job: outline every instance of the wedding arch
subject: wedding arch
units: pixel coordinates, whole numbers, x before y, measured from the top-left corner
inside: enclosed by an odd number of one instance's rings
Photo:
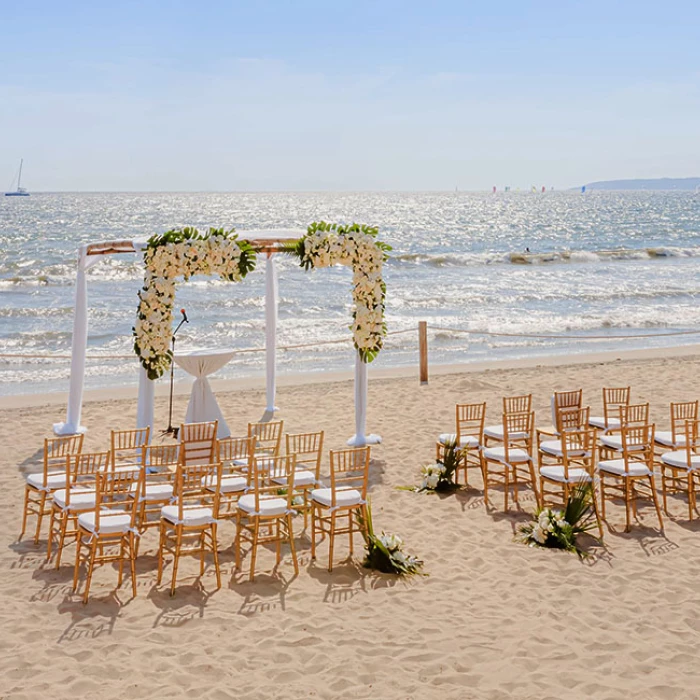
[[[366,435],[367,365],[381,352],[386,331],[384,318],[386,289],[382,276],[382,268],[391,247],[378,239],[378,228],[359,224],[341,225],[321,221],[310,224],[305,232],[278,230],[244,232],[245,238],[240,238],[234,230],[210,229],[204,234],[193,228],[173,230],[153,236],[146,241],[125,241],[101,243],[82,246],[79,252],[67,421],[53,425],[56,434],[69,434],[82,431],[81,419],[87,340],[87,287],[86,270],[104,255],[129,252],[142,252],[145,269],[143,288],[138,292],[139,304],[134,329],[134,349],[141,363],[137,417],[138,426],[153,425],[154,381],[168,369],[173,358],[170,344],[176,286],[180,278],[186,280],[197,274],[217,274],[224,280],[240,281],[255,268],[259,252],[266,255],[266,397],[268,414],[275,411],[276,375],[277,278],[273,255],[279,253],[295,256],[304,270],[339,265],[351,267],[353,274],[353,308],[351,330],[356,351],[355,374],[355,411],[356,433],[348,443],[360,445],[379,441],[378,436]]]

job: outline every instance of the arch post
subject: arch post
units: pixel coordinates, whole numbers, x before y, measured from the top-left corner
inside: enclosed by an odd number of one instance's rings
[[[367,364],[362,361],[359,351],[356,351],[355,360],[355,376],[354,380],[355,390],[355,415],[356,431],[354,436],[348,440],[347,444],[352,447],[359,447],[368,445],[381,443],[382,439],[379,435],[373,434],[366,435],[366,424],[368,384],[368,371]]]

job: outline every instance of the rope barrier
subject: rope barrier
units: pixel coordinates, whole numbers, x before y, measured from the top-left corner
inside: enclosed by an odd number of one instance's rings
[[[553,340],[604,340],[652,338],[700,334],[700,329],[683,331],[641,334],[619,335],[561,335],[494,332],[437,326],[428,326],[432,330],[495,337],[530,338]],[[71,359],[71,355],[66,353],[45,354],[35,353],[0,353],[0,359],[46,359],[51,360],[62,359],[67,360]],[[293,350],[352,342],[352,337],[304,343],[277,347],[278,350]],[[115,354],[87,356],[85,360],[119,360],[134,359],[135,355],[131,354]],[[261,353],[266,351],[266,347],[257,347],[231,351],[235,354]],[[418,329],[406,329],[388,332],[386,336],[394,336],[408,333],[415,334]]]

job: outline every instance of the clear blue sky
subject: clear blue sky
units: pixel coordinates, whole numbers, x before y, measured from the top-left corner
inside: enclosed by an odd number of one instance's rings
[[[696,0],[658,2],[618,0],[483,0],[471,2],[357,0],[210,2],[83,2],[34,0],[2,3],[0,18],[0,189],[10,182],[20,157],[25,159],[24,184],[35,190],[389,190],[486,189],[493,185],[566,187],[597,179],[700,175],[700,3]]]

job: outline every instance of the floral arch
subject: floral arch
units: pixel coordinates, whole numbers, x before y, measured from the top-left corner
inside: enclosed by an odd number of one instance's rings
[[[171,342],[174,304],[177,278],[187,280],[195,274],[218,275],[225,280],[239,282],[256,267],[257,250],[249,241],[239,239],[234,230],[210,229],[204,234],[193,228],[185,228],[150,237],[144,252],[145,275],[143,288],[139,292],[137,319],[133,329],[134,349],[150,379],[157,379],[168,369],[172,360]],[[381,350],[386,332],[384,317],[386,288],[382,276],[383,263],[387,260],[390,247],[377,239],[378,228],[359,224],[345,225],[333,224],[321,221],[310,224],[306,234],[297,240],[285,242],[271,252],[280,252],[295,256],[305,270],[339,264],[353,268],[353,320],[350,327],[359,356],[364,364],[373,361]]]

